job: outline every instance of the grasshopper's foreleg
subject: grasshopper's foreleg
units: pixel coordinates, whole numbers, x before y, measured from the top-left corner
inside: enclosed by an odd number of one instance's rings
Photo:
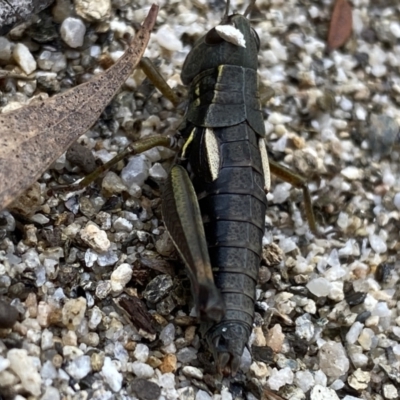
[[[199,206],[196,194],[187,172],[182,166],[175,165],[170,172],[165,188],[162,203],[162,208],[164,223],[175,245],[187,267],[191,282],[198,315],[201,321],[219,322],[224,314],[225,310],[221,294],[215,285]]]

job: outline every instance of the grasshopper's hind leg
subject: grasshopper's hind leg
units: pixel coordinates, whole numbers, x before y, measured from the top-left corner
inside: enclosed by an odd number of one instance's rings
[[[197,197],[187,172],[182,166],[175,165],[172,169],[168,178],[163,195],[162,206],[163,219],[170,236],[186,265],[191,282],[198,315],[201,321],[219,322],[224,315],[225,309],[221,295],[215,284],[206,241],[204,229]]]

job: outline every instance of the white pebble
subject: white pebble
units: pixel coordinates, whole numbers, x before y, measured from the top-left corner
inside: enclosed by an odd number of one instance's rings
[[[92,223],[88,223],[85,228],[81,229],[80,235],[83,241],[90,247],[97,252],[103,253],[108,250],[110,246],[110,242],[105,231],[101,230],[95,225]]]
[[[72,378],[76,380],[80,380],[87,376],[91,370],[91,365],[90,356],[84,355],[78,357],[73,360],[67,365],[65,369],[66,371]]]
[[[138,343],[135,349],[134,353],[134,357],[135,357],[137,361],[142,362],[146,362],[148,358],[149,354],[149,348],[144,344]]]
[[[132,268],[131,264],[123,263],[116,268],[111,275],[110,279],[112,292],[117,293],[121,292],[125,287],[127,283],[131,280],[132,274]]]
[[[76,13],[80,16],[86,20],[94,22],[99,21],[104,21],[108,19],[110,15],[111,9],[111,0],[75,0],[74,2]]]
[[[212,400],[212,398],[206,391],[200,390],[196,393],[196,395],[195,400]]]
[[[347,98],[343,97],[339,104],[343,111],[348,111],[352,110],[353,106],[353,103],[349,100]]]
[[[26,391],[30,393],[34,396],[39,396],[41,392],[41,386],[42,380],[40,375],[38,372],[32,357],[29,356],[27,350],[23,349],[12,349],[7,352],[7,357],[10,363],[10,367],[16,375],[20,378],[22,386]]]
[[[353,166],[349,166],[341,170],[341,174],[350,180],[360,179],[361,177],[361,171],[357,168]]]
[[[315,385],[310,394],[310,400],[339,400],[339,398],[335,391],[333,389],[321,386],[322,385]]]
[[[287,384],[292,384],[294,378],[294,374],[293,373],[289,367],[286,367],[278,371],[276,368],[273,368],[270,376],[267,382],[268,382],[269,387],[273,390],[278,390],[283,386]]]
[[[359,322],[355,322],[351,327],[346,335],[346,339],[347,343],[352,344],[354,344],[357,340],[362,331],[362,330],[364,326],[363,324]]]
[[[184,375],[190,378],[194,378],[200,380],[204,379],[203,378],[203,372],[199,369],[195,367],[189,366],[185,366],[184,368],[183,366],[182,372]]]
[[[14,48],[13,54],[13,58],[26,74],[28,75],[35,71],[37,67],[37,64],[33,56],[29,50],[28,47],[21,43],[18,43]]]
[[[399,210],[400,210],[400,191],[399,193],[396,193],[395,197],[394,195],[394,199],[393,202],[395,207]]]
[[[11,57],[12,53],[12,51],[11,42],[5,37],[1,37],[0,35],[0,60],[3,61],[9,61]]]
[[[399,39],[400,37],[400,26],[399,22],[395,21],[394,21],[390,23],[390,28],[389,26],[390,31],[395,37]]]
[[[323,297],[328,296],[332,286],[330,282],[326,279],[321,277],[311,280],[306,286],[311,293],[318,297]]]
[[[145,379],[151,378],[154,374],[154,369],[149,365],[142,362],[136,361],[131,364],[132,373],[133,372],[137,377]]]
[[[384,384],[383,387],[383,394],[385,398],[385,399],[392,400],[397,399],[399,398],[399,394],[397,388],[392,384]]]
[[[387,246],[386,244],[380,236],[375,234],[371,234],[369,237],[369,241],[372,249],[378,254],[385,253],[387,250]]]
[[[101,372],[109,386],[114,392],[118,392],[121,390],[123,378],[122,374],[118,371],[115,365],[112,361],[110,357],[105,357],[103,366]]]
[[[86,28],[82,20],[77,18],[67,17],[63,22],[60,29],[60,33],[63,40],[66,44],[72,48],[76,48],[82,46],[84,41],[84,36],[86,32]]]
[[[167,26],[162,26],[157,32],[155,36],[156,39],[160,46],[170,51],[177,52],[182,51],[182,44],[180,40],[179,40],[174,32],[171,28]]]

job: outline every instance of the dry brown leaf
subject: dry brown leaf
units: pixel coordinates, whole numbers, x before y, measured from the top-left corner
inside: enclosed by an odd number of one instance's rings
[[[105,72],[95,77],[90,81],[49,99],[0,115],[0,210],[6,207],[10,202],[33,184],[40,176],[71,144],[94,124],[104,109],[139,62],[145,50],[158,13],[158,6],[152,5],[148,15],[128,48],[120,59]]]
[[[342,46],[348,40],[352,33],[352,8],[347,0],[336,0],[333,10],[332,15],[329,31],[328,38],[328,50],[330,51],[338,48]]]

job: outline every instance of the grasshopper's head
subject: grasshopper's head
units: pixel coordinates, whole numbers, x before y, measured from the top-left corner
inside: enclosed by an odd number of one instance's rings
[[[184,63],[181,75],[182,82],[187,85],[201,72],[210,69],[216,68],[221,65],[233,65],[246,68],[257,69],[258,63],[257,56],[260,45],[260,41],[258,36],[254,29],[250,26],[250,23],[246,16],[238,14],[233,14],[224,17],[220,25],[212,29],[204,36],[198,40],[188,55]]]

